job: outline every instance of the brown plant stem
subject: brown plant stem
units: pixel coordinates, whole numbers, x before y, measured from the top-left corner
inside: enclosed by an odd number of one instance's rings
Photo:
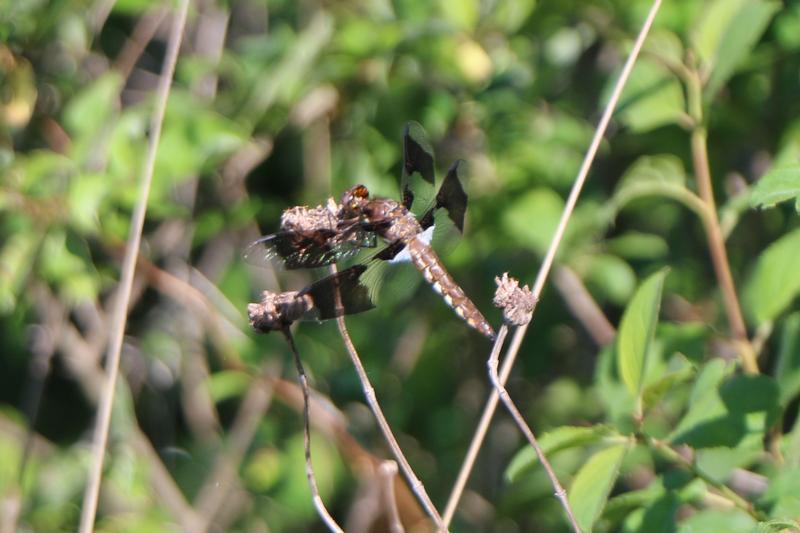
[[[92,456],[86,489],[84,495],[79,530],[84,533],[93,531],[115,390],[119,369],[121,351],[136,262],[140,246],[143,227],[155,165],[155,161],[171,84],[179,52],[189,6],[189,0],[182,0],[175,14],[171,29],[165,61],[160,77],[155,106],[151,123],[151,133],[138,196],[131,222],[129,244],[123,264],[118,296],[111,322],[111,341],[109,345],[106,372],[106,378],[102,391],[92,443]]]
[[[593,136],[571,190],[557,227],[535,281],[532,289],[533,297],[538,301],[547,279],[570,218],[587,177],[590,169],[617,104],[661,4],[661,0],[654,0],[614,88]],[[470,451],[462,464],[459,478],[468,478],[486,433],[499,399],[497,390],[493,389],[485,407],[481,420],[470,445]],[[524,325],[516,329],[500,370],[499,383],[504,385],[509,376],[528,326]],[[457,485],[451,493],[447,506],[455,508],[463,490],[463,486]]]
[[[363,391],[368,404],[375,417],[381,431],[411,488],[428,514],[433,520],[440,531],[446,531],[447,527],[427,493],[423,484],[415,474],[410,464],[405,457],[380,407],[373,387],[370,382],[362,363],[348,332],[343,317],[337,317],[337,324],[339,331],[362,385]],[[335,272],[335,265],[331,270]]]
[[[566,490],[563,488],[531,429],[518,409],[505,388],[498,375],[499,353],[509,327],[504,323],[498,333],[497,339],[487,362],[491,382],[500,399],[504,404],[519,428],[535,451],[539,460],[546,472],[555,491],[555,495],[560,502],[566,513],[573,529],[576,533],[580,533],[581,530],[568,499]]]
[[[702,83],[700,75],[696,70],[692,70],[691,74],[687,79],[687,90],[689,113],[694,122],[690,140],[694,172],[699,195],[706,206],[702,220],[714,271],[721,290],[727,319],[733,335],[739,345],[739,353],[743,367],[747,373],[758,374],[759,370],[755,351],[750,343],[732,275],[725,245],[725,240],[719,222],[713,190],[707,147],[707,131],[703,122]]]
[[[331,531],[339,533],[344,533],[342,529],[335,521],[326,508],[319,492],[311,456],[310,439],[310,394],[307,377],[301,359],[290,330],[287,325],[282,331],[291,349],[298,374],[298,377],[303,396],[304,448],[306,471],[307,478],[312,495],[312,501],[320,517]]]

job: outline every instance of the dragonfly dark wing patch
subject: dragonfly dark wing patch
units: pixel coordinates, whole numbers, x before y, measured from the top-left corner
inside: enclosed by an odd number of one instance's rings
[[[361,277],[368,267],[359,264],[316,282],[300,294],[308,294],[313,299],[315,311],[315,318],[322,320],[363,312],[374,308],[374,304],[370,297],[368,288],[362,283]]]
[[[463,232],[464,221],[468,198],[466,193],[463,188],[460,177],[460,171],[463,165],[463,161],[457,160],[451,166],[446,175],[440,187],[436,197],[436,208],[443,208],[447,211],[448,215],[460,232]]]
[[[308,234],[291,231],[284,231],[262,237],[248,245],[243,254],[245,261],[251,264],[264,267],[270,263],[277,264],[289,270],[323,267],[355,255],[361,248],[374,248],[377,243],[377,236],[372,232],[356,227],[344,233],[319,230]]]
[[[432,147],[422,126],[418,123],[411,121],[406,126],[403,138],[403,165],[401,183],[402,202],[405,207],[411,210],[415,201],[425,207],[432,196],[435,179],[434,157]]]

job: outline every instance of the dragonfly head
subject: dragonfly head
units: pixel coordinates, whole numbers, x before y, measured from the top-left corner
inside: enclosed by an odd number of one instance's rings
[[[343,194],[341,202],[344,218],[355,218],[360,217],[363,213],[363,208],[369,200],[369,192],[366,186],[359,184],[349,189]]]

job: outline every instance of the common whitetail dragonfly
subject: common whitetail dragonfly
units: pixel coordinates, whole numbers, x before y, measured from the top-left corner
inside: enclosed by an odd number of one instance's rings
[[[246,260],[258,262],[268,259],[276,259],[288,269],[314,268],[332,264],[353,255],[363,249],[377,247],[379,238],[386,247],[372,256],[368,262],[409,260],[455,312],[473,328],[491,340],[496,336],[493,328],[446,270],[441,260],[430,245],[434,224],[434,216],[442,207],[459,233],[463,230],[467,198],[459,178],[460,161],[450,167],[435,196],[431,192],[435,184],[433,151],[421,126],[413,121],[405,127],[403,140],[403,166],[401,183],[402,201],[377,197],[372,199],[365,185],[356,185],[345,192],[337,205],[331,198],[326,205],[314,208],[294,207],[286,210],[281,217],[281,229],[276,233],[259,238],[248,246],[245,252]],[[426,202],[426,208],[417,215],[411,211],[415,200]],[[326,288],[330,279],[321,280]],[[359,278],[363,271],[354,279],[362,286]]]
[[[301,290],[278,293],[263,291],[261,302],[249,304],[247,308],[251,326],[256,330],[263,333],[274,331],[286,332],[288,327],[294,322],[303,319],[326,320],[349,314],[356,314],[373,308],[374,306],[367,287],[361,282],[360,278],[367,268],[366,265],[358,264],[340,272],[326,277]]]

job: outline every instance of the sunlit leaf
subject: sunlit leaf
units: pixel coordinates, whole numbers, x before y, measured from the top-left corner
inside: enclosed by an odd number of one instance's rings
[[[541,188],[532,190],[515,199],[510,206],[506,209],[502,220],[507,232],[519,243],[542,254],[545,252],[554,233],[563,209],[563,199],[550,189]]]
[[[622,438],[607,426],[598,425],[588,427],[566,426],[559,427],[542,435],[539,439],[539,443],[546,457],[550,458],[560,451],[575,447],[586,447],[606,439],[615,437]],[[538,463],[538,457],[532,447],[526,445],[514,456],[506,470],[505,475],[507,481],[513,482],[523,473]]]
[[[648,355],[658,319],[663,283],[668,271],[664,269],[648,277],[640,286],[624,312],[620,325],[617,344],[617,364],[622,379],[631,395],[640,401],[644,377],[647,370]]]
[[[780,3],[764,0],[715,0],[709,4],[703,17],[699,19],[692,33],[692,41],[710,75],[705,89],[707,97],[711,98],[722,87],[741,64],[758,40],[773,15],[780,7]]]
[[[753,207],[767,208],[772,207],[781,202],[792,199],[796,199],[795,209],[800,211],[800,165],[796,165],[788,167],[778,168],[772,169],[758,180],[752,190],[750,198],[750,202]]]
[[[569,501],[581,529],[589,532],[599,517],[618,475],[621,463],[628,449],[628,444],[619,444],[605,449],[594,454],[577,473],[569,490]]]
[[[800,277],[798,273],[798,266],[800,262],[800,230],[795,230],[783,236],[769,246],[758,256],[755,269],[747,284],[744,296],[745,312],[752,317],[759,323],[774,319],[790,305],[800,291]]]
[[[672,72],[661,64],[644,57],[638,61],[631,74],[620,101],[617,114],[622,121],[635,132],[645,132],[661,126],[676,123],[682,115],[686,113],[683,90],[680,82]]]

